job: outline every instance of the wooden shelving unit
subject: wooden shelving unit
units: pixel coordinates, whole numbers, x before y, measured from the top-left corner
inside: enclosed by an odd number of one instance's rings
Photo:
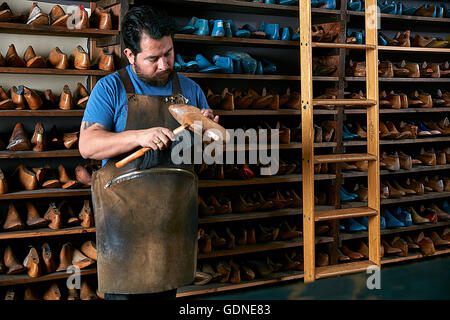
[[[24,24],[0,22],[0,34],[24,35],[32,37],[52,36],[76,38],[86,38],[87,46],[91,61],[95,61],[96,55],[96,44],[100,45],[114,41],[120,34],[118,28],[120,20],[120,9],[123,2],[128,8],[128,1],[120,0],[101,2],[105,9],[112,9],[114,30],[102,30],[93,28],[73,30],[64,27],[44,26],[31,26]],[[29,229],[18,231],[8,231],[0,230],[0,248],[4,249],[4,243],[10,244],[14,249],[20,251],[19,244],[23,245],[23,239],[31,244],[48,241],[63,241],[68,237],[75,239],[80,236],[84,235],[90,239],[95,239],[96,226],[87,228],[76,226],[53,230],[49,228]],[[54,201],[58,203],[64,199],[80,201],[79,197],[90,200],[91,192],[90,188],[64,189],[60,188],[48,189],[39,189],[30,191],[20,190],[15,190],[11,182],[9,192],[0,195],[0,202],[7,205],[10,201],[17,203],[25,200],[30,201],[41,199],[45,202]],[[50,109],[28,110],[0,110],[0,118],[3,124],[12,121],[21,122],[17,117],[21,118],[25,123],[29,117],[36,121],[48,120],[55,123],[66,121],[72,122],[78,127],[85,110],[75,108],[71,110]],[[57,160],[65,165],[65,161],[80,159],[81,163],[81,156],[78,149],[50,150],[41,152],[27,151],[0,151],[0,168],[3,161],[14,160],[17,164],[22,163],[29,167],[41,167],[35,163]],[[71,69],[61,70],[49,68],[28,68],[0,67],[0,74],[17,75],[17,84],[28,75],[84,77],[88,77],[87,90],[91,91],[98,77],[103,77],[113,72],[98,70],[75,70]],[[49,282],[67,278],[72,274],[63,271],[44,275],[36,278],[29,277],[26,272],[22,274],[12,275],[0,274],[0,287],[21,285],[42,282]],[[81,270],[81,276],[95,275],[97,271],[95,265]],[[95,1],[90,1],[90,10],[95,9]],[[58,43],[48,44],[54,47],[58,46]],[[59,257],[58,252],[53,252],[54,256]],[[23,258],[20,253],[19,260]],[[42,217],[43,212],[39,212]],[[34,89],[31,84],[30,88]]]

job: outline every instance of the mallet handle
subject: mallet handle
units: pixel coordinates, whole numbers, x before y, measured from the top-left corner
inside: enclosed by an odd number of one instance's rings
[[[116,168],[120,168],[132,161],[144,155],[147,151],[151,150],[151,148],[145,147],[143,147],[130,155],[119,161],[115,164]],[[188,123],[183,125],[173,130],[174,135],[176,135],[182,132],[188,128],[189,127]]]

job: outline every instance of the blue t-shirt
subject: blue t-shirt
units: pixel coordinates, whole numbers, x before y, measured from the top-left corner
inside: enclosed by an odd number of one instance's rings
[[[126,92],[117,72],[116,72],[100,79],[96,84],[90,95],[84,114],[82,121],[93,122],[98,123],[106,127],[110,132],[120,132],[124,131],[126,125],[128,108]],[[199,85],[192,80],[182,75],[178,74],[178,78],[183,96],[188,99],[187,104],[203,109],[210,109],[205,96]],[[172,95],[172,81],[170,81],[163,87],[158,87],[152,86],[141,80],[135,73],[130,64],[126,68],[137,95],[162,95],[160,96]],[[106,163],[107,159],[104,159],[102,165]]]

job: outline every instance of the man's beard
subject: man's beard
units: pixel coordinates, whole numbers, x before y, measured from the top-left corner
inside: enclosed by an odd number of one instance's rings
[[[143,81],[152,86],[161,87],[165,86],[173,77],[175,73],[173,69],[168,69],[165,71],[158,73],[153,77],[149,77],[145,75],[141,72],[141,70],[137,64],[135,62],[134,66],[135,72],[138,77]],[[169,76],[164,80],[155,80],[164,74],[166,74]]]

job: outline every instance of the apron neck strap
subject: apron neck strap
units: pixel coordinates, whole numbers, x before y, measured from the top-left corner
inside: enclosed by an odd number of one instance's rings
[[[126,69],[127,68],[123,68],[119,70],[118,69],[118,74],[121,81],[124,86],[125,90],[127,94],[135,94],[135,90],[130,78],[130,77]],[[174,95],[181,94],[181,87],[180,85],[178,76],[176,72],[175,72],[173,77],[172,80],[172,94]]]
[[[134,94],[135,92],[134,87],[132,83],[126,68],[121,68],[123,69],[118,70],[118,74],[121,81],[124,86],[125,90],[127,94]]]

